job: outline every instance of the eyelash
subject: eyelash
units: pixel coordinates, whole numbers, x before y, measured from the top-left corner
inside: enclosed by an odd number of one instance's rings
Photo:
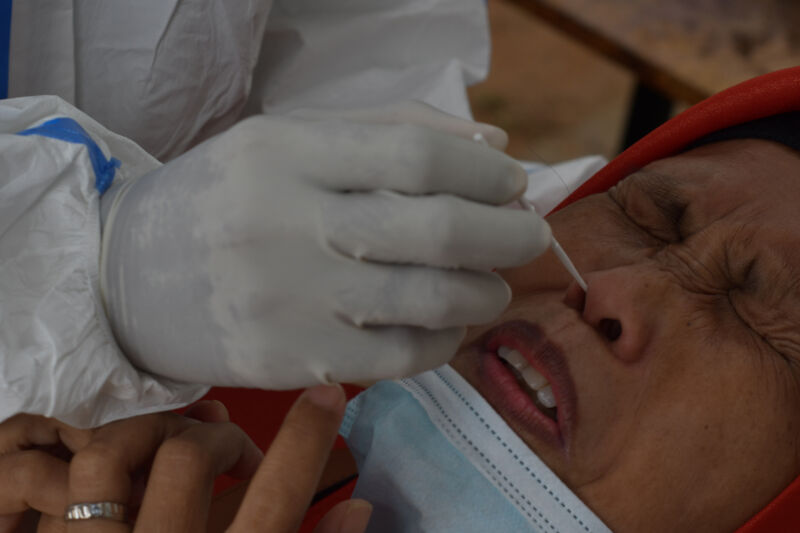
[[[641,234],[645,235],[651,242],[643,243],[644,247],[658,247],[660,248],[671,244],[675,244],[682,241],[683,237],[677,229],[670,227],[669,230],[670,232],[674,231],[678,238],[677,240],[657,232],[652,228],[645,227],[634,219],[630,214],[623,210],[621,210],[621,214],[625,228],[631,227],[636,229]]]
[[[638,222],[630,215],[626,212],[625,214],[632,224],[651,237],[656,240],[662,245],[678,244],[684,241],[684,235],[681,229],[681,224],[685,210],[685,207],[681,210],[679,215],[674,216],[661,207],[656,205],[659,215],[657,224],[652,225],[655,227],[647,227]]]
[[[656,206],[666,219],[670,228],[674,231],[677,236],[677,242],[681,242],[685,239],[682,230],[683,221],[688,208],[688,204],[678,204],[677,202],[667,206],[663,206],[656,204]]]
[[[659,199],[658,195],[647,194],[641,191],[629,191],[623,192],[623,197],[633,193],[635,202],[637,193],[640,199],[645,198],[649,206],[654,207],[659,214],[659,223],[662,219],[667,223],[663,226],[659,224],[659,228],[663,227],[674,235],[674,238],[667,238],[657,234],[650,228],[645,227],[633,217],[618,198],[620,188],[616,186],[609,190],[609,196],[628,220],[634,225],[655,239],[662,243],[670,244],[682,242],[685,236],[682,230],[683,223],[688,209],[688,204],[675,197],[666,193]]]

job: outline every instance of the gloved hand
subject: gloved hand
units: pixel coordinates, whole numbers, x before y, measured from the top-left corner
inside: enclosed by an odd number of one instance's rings
[[[219,385],[278,389],[304,387],[321,382],[361,382],[412,375],[448,362],[465,334],[465,326],[493,321],[510,301],[510,288],[490,269],[525,264],[545,250],[551,240],[549,226],[534,213],[496,207],[517,199],[527,185],[526,173],[513,159],[472,139],[477,132],[497,148],[505,144],[505,134],[496,128],[458,119],[419,104],[407,104],[377,111],[351,113],[348,119],[305,112],[302,117],[255,116],[200,145],[152,173],[112,188],[103,199],[104,238],[101,280],[107,312],[118,342],[131,361],[141,369],[178,380]]]

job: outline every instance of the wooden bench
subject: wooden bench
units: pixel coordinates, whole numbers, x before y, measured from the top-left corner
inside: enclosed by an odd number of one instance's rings
[[[633,71],[639,82],[631,105],[624,145],[629,145],[668,118],[674,102],[695,103],[729,86],[764,73],[800,64],[800,0],[505,0],[536,15],[592,49]]]

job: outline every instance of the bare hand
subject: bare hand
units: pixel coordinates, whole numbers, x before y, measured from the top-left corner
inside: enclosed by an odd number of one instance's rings
[[[227,410],[219,402],[200,402],[188,410],[185,416],[168,413],[145,415],[112,423],[94,430],[76,430],[51,419],[21,415],[0,425],[0,529],[0,533],[16,531],[24,511],[31,508],[41,513],[37,531],[41,533],[193,532],[205,531],[212,502],[213,481],[223,472],[244,479],[253,478],[228,532],[294,532],[301,522],[315,490],[342,417],[345,401],[341,388],[320,386],[303,393],[290,412],[265,457],[239,427],[229,422]],[[350,500],[335,506],[318,525],[317,533],[363,533],[372,507],[362,500]],[[65,522],[63,516],[68,503],[122,502],[139,515],[127,522],[99,519]],[[47,447],[61,447],[60,453]]]

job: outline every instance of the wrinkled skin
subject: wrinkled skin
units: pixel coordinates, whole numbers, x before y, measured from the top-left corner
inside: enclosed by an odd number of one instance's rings
[[[499,321],[472,331],[466,345],[488,329],[509,320],[522,319],[538,325],[565,356],[577,394],[577,416],[571,440],[563,448],[554,446],[509,420],[513,430],[615,531],[733,531],[774,497],[800,473],[800,364],[800,154],[779,144],[757,140],[739,140],[709,145],[654,163],[625,179],[609,192],[582,200],[548,218],[554,232],[589,284],[585,297],[550,253],[528,266],[503,272],[516,297]],[[452,365],[480,391],[476,350],[465,347]],[[617,340],[609,340],[598,326],[603,318],[619,320],[623,331]]]

